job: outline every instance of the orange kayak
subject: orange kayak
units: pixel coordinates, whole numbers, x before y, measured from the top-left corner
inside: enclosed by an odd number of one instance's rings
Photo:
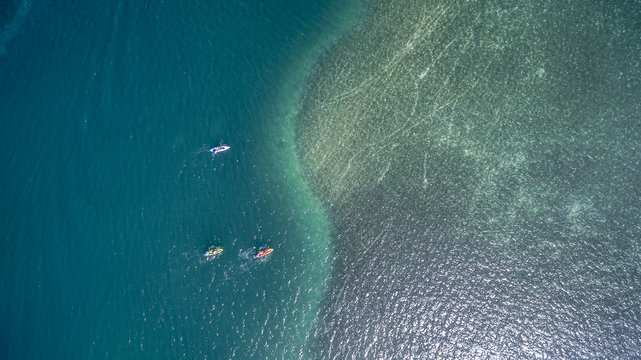
[[[270,248],[266,248],[266,249],[261,250],[257,252],[257,253],[253,255],[254,259],[259,258],[261,258],[271,253],[275,249]]]

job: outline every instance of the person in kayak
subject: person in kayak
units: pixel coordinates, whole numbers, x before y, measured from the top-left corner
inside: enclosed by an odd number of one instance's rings
[[[273,249],[268,247],[259,251],[253,256],[254,258],[255,259],[264,257],[274,251],[273,250]]]
[[[218,247],[207,250],[203,255],[204,256],[205,256],[207,260],[210,260],[218,256],[219,255],[223,252],[223,248],[219,247]]]

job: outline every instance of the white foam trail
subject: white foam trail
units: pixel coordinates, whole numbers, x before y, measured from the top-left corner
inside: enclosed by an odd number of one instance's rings
[[[192,164],[195,160],[200,154],[205,153],[211,154],[209,150],[210,146],[206,145],[202,145],[202,146],[195,150],[189,157],[189,158],[183,160],[181,168],[176,176],[176,179],[180,178],[183,174],[187,168],[191,168]]]

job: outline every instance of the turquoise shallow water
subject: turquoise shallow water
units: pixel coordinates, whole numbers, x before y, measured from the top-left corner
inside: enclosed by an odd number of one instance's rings
[[[331,294],[324,308],[322,334],[314,340],[323,359],[641,359],[641,201],[641,80],[640,3],[599,1],[465,1],[371,0],[364,22],[324,57],[307,91],[298,121],[297,142],[309,182],[326,206],[334,227],[336,256]]]
[[[337,2],[180,2],[149,1],[134,3],[119,1],[104,5],[83,2],[17,1],[0,5],[0,74],[1,220],[2,231],[0,357],[8,359],[57,358],[150,358],[157,359],[297,358],[306,352],[307,335],[315,328],[318,305],[327,286],[329,247],[329,226],[322,211],[305,186],[296,161],[288,109],[303,80],[292,76],[292,66],[312,62],[314,45],[339,34],[343,20],[333,14],[342,6]],[[225,247],[223,255],[211,263],[204,262],[201,255],[211,244]],[[251,254],[262,244],[276,249],[266,261],[252,261]],[[223,141],[233,149],[213,158],[206,149]]]

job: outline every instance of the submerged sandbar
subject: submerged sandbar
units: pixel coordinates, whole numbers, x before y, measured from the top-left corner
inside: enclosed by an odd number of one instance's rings
[[[641,43],[637,42],[640,5],[520,2],[507,4],[447,1],[374,1],[363,25],[339,43],[321,62],[306,93],[297,124],[297,148],[310,184],[328,210],[336,231],[337,260],[332,293],[325,308],[324,331],[317,349],[326,357],[414,358],[429,355],[439,358],[482,357],[581,357],[596,353],[608,357],[628,357],[638,349],[641,329],[625,326],[625,319],[641,316],[641,303],[629,291],[641,285],[637,270],[641,267],[639,182],[641,114]]]

